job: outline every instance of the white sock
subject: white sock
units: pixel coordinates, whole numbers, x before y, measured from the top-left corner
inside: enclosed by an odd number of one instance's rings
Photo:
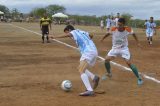
[[[84,72],[82,75],[81,73],[81,78],[85,86],[88,91],[93,91],[93,90],[89,81],[88,77]]]
[[[93,81],[94,77],[96,76],[92,73],[87,69],[86,68],[85,72],[89,78],[90,77]]]

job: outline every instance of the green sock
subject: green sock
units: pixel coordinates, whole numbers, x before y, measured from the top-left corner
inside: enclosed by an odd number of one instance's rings
[[[111,70],[110,62],[106,62],[105,60],[105,67],[107,72],[110,73],[111,73],[110,69]]]
[[[133,72],[136,76],[139,80],[140,79],[139,75],[138,70],[135,65],[131,64],[130,68],[131,68]]]

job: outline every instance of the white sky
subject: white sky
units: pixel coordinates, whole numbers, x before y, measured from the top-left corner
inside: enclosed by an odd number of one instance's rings
[[[0,0],[0,4],[7,6],[9,9],[16,8],[21,12],[25,12],[26,13],[30,12],[33,8],[38,7],[44,7],[49,5],[50,4],[56,4],[64,6],[66,9],[67,11],[65,12],[71,14],[88,15],[95,15],[99,16],[104,15],[108,15],[112,13],[115,14],[118,12],[123,13],[129,13],[134,16],[134,18],[144,19],[148,19],[151,16],[155,17],[156,20],[160,19],[160,0]]]

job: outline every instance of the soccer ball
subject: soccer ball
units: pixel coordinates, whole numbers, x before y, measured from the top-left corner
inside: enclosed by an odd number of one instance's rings
[[[67,92],[71,90],[72,86],[72,85],[71,81],[68,80],[64,80],[61,85],[61,88],[65,91]]]

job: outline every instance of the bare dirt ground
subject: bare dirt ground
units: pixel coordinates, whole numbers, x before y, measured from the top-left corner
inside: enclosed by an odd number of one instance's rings
[[[6,23],[0,23],[0,106],[160,106],[160,84],[157,83],[150,80],[144,79],[144,85],[138,87],[136,78],[132,72],[124,71],[112,65],[113,77],[105,81],[101,81],[99,86],[96,90],[105,90],[106,94],[97,94],[93,97],[80,97],[77,95],[85,89],[81,81],[80,76],[77,69],[79,62],[80,54],[75,50],[70,48],[53,41],[48,44],[41,44],[41,37],[33,33],[17,28]],[[146,41],[145,34],[141,29],[134,29],[143,47],[142,49],[137,47],[136,43],[132,37],[129,37],[129,47],[132,55],[133,63],[137,65],[139,71],[160,80],[160,35],[159,31],[154,38],[153,45],[148,45]],[[84,26],[74,26],[76,27],[90,32],[95,34],[94,41],[97,46],[100,56],[105,57],[106,53],[111,49],[111,37],[107,38],[103,43],[99,42],[99,41],[106,31],[101,32],[100,27]],[[39,24],[37,23],[11,23],[31,30],[40,33]],[[73,85],[73,88],[71,92],[64,92],[60,87],[61,82],[66,79],[71,80]],[[103,63],[98,61],[95,66],[91,70],[100,76],[104,75],[105,69]],[[59,34],[63,34],[64,25],[54,25],[51,32],[58,36]],[[74,42],[70,39],[58,39],[74,46],[75,46]],[[115,61],[116,62],[126,66],[122,59],[117,58]]]

